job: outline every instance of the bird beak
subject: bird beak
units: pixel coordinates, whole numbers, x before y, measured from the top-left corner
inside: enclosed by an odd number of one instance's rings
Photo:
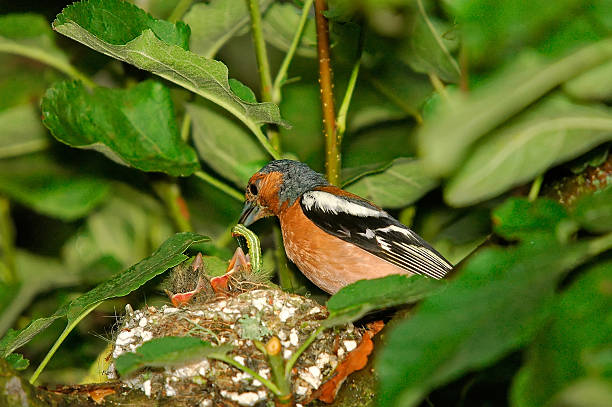
[[[250,225],[259,219],[263,217],[263,213],[262,208],[258,206],[255,202],[251,202],[247,201],[243,209],[240,217],[237,223],[243,224],[245,227]]]

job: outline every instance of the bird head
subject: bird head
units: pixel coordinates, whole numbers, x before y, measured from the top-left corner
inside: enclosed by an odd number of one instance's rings
[[[247,185],[245,195],[245,205],[238,222],[247,226],[264,217],[275,215],[279,215],[281,211],[293,205],[302,194],[319,186],[330,185],[323,176],[313,170],[307,165],[301,162],[283,159],[270,162],[251,177]]]

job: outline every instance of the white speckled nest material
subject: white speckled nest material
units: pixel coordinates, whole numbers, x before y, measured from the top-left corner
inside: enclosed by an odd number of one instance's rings
[[[151,307],[130,313],[125,318],[116,338],[113,354],[114,359],[125,352],[134,351],[144,342],[156,337],[189,335],[198,337],[214,344],[232,344],[234,348],[230,355],[236,360],[257,372],[263,377],[270,378],[270,371],[264,356],[253,344],[253,334],[265,343],[273,334],[281,340],[284,358],[288,359],[319,325],[319,321],[327,317],[326,309],[312,300],[273,289],[248,291],[233,297],[219,298],[207,303],[178,309],[165,306],[160,309]],[[248,374],[223,362],[206,359],[179,368],[145,369],[121,380],[130,387],[141,389],[149,396],[158,399],[172,399],[173,405],[198,406],[266,406],[274,398],[268,389]],[[309,399],[312,393],[321,386],[343,359],[361,340],[362,332],[350,325],[322,333],[300,357],[292,372],[293,392],[297,403]],[[112,364],[108,372],[109,378],[117,377]]]

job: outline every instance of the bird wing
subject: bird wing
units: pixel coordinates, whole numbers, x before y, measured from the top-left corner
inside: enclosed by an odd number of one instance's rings
[[[412,273],[419,274],[438,279],[443,278],[453,267],[449,262],[418,235],[382,210],[368,202],[357,197],[338,195],[318,190],[313,190],[303,194],[300,203],[303,212],[315,225],[328,233],[353,244],[391,263]]]

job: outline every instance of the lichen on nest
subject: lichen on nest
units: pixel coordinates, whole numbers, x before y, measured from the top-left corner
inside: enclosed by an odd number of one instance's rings
[[[310,299],[275,289],[255,289],[228,296],[219,296],[203,303],[191,304],[181,308],[165,306],[160,308],[148,307],[133,312],[129,307],[117,333],[112,355],[114,359],[126,352],[133,352],[146,341],[165,336],[195,336],[216,345],[227,344],[232,345],[231,358],[253,370],[266,379],[270,379],[270,369],[264,355],[255,345],[255,341],[266,341],[275,335],[281,342],[283,359],[288,360],[327,316],[326,308]],[[127,377],[119,378],[130,387],[142,390],[146,395],[161,400],[172,401],[173,405],[200,406],[265,406],[274,400],[273,394],[261,383],[250,375],[222,361],[205,358],[195,363],[179,367],[166,367],[162,369],[143,369]],[[309,401],[314,392],[321,386],[347,354],[361,341],[363,331],[349,324],[319,336],[302,354],[292,370],[291,377],[292,392],[298,405]],[[109,378],[117,378],[112,364],[108,371]]]

